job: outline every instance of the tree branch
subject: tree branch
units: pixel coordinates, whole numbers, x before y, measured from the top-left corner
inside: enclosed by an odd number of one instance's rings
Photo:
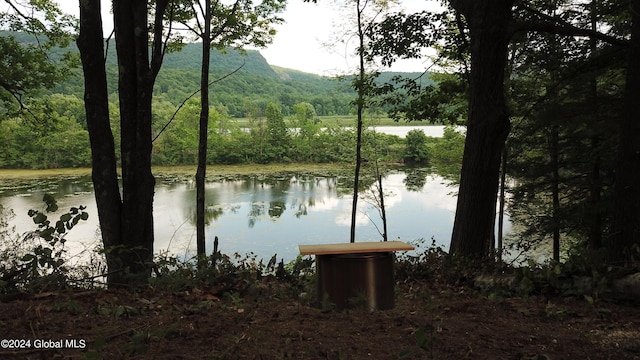
[[[161,134],[165,131],[175,118],[177,114],[186,103],[190,99],[202,90],[199,89],[195,91],[184,100],[176,110],[170,119],[163,127],[153,139],[152,142],[155,142]],[[243,64],[231,72],[221,77],[209,82],[208,86],[223,80],[231,76],[237,72],[245,66],[246,61],[243,61]]]
[[[521,31],[531,31],[544,32],[561,35],[572,36],[581,36],[592,37],[612,45],[627,47],[629,43],[628,39],[623,39],[612,36],[590,29],[583,29],[569,23],[558,17],[545,14],[524,4],[518,5],[526,11],[543,20],[542,22],[520,21],[513,23],[511,27],[511,35]]]

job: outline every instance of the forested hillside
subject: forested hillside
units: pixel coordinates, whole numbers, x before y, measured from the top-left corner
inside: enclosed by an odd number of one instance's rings
[[[312,103],[318,116],[333,115],[346,115],[350,113],[354,94],[349,81],[273,66],[267,63],[264,57],[257,50],[247,50],[243,52],[231,49],[221,52],[213,49],[211,59],[211,78],[213,82],[210,95],[211,103],[224,106],[232,117],[246,117],[250,107],[264,109],[269,101],[280,104],[285,115],[291,114],[293,105],[300,102]],[[175,105],[179,105],[199,88],[201,45],[197,43],[189,43],[180,51],[167,54],[154,89],[154,95],[160,100],[165,100]],[[82,97],[83,87],[81,74],[79,69],[74,76],[47,92],[49,94],[58,93]],[[107,60],[107,67],[109,74],[110,92],[115,92],[117,87],[115,48],[115,43],[111,40]],[[391,79],[390,75],[385,74],[384,79]],[[407,73],[407,77],[415,74]],[[399,73],[389,73],[395,75]]]
[[[340,82],[334,79],[282,68],[273,69],[257,50],[248,50],[243,53],[233,49],[222,52],[213,49],[211,59],[211,79],[215,82],[211,87],[211,103],[225,106],[233,117],[245,117],[250,104],[263,109],[269,101],[282,104],[284,113],[289,115],[292,106],[296,103],[305,101],[313,104],[319,115],[330,115],[349,114],[353,92],[348,83]],[[192,43],[186,45],[181,51],[167,54],[154,89],[154,95],[160,100],[165,100],[175,105],[179,105],[195,91],[199,89],[201,50],[200,44]],[[55,88],[51,89],[49,93],[61,93],[82,97],[83,85],[79,69],[76,74]],[[109,74],[110,92],[115,92],[117,87],[115,48],[115,44],[111,41],[107,58],[107,67]]]
[[[329,125],[319,123],[318,116],[351,114],[355,97],[350,80],[340,80],[269,65],[258,51],[250,50],[242,52],[228,48],[224,53],[213,49],[211,60],[212,85],[209,100],[212,108],[209,163],[231,163],[285,161],[308,161],[317,162],[352,161],[352,151],[348,144],[354,141],[352,131],[335,126],[325,131],[319,130]],[[83,105],[84,83],[80,69],[74,69],[68,79],[50,89],[42,89],[39,95],[29,99],[27,104],[29,111],[14,115],[5,114],[0,124],[0,168],[41,168],[90,166],[90,155],[85,110]],[[154,89],[153,123],[154,141],[154,163],[160,165],[194,164],[198,139],[197,129],[201,50],[200,44],[192,43],[184,46],[182,50],[167,54]],[[107,50],[107,66],[112,119],[117,118],[117,64],[114,41],[110,41]],[[384,142],[388,160],[397,161],[404,156],[397,139],[386,138]],[[33,37],[18,33],[0,32],[1,36],[12,35],[22,44],[35,41]],[[78,53],[74,43],[67,49],[55,49],[51,57],[58,58],[68,51]],[[382,73],[379,81],[390,81],[394,76],[401,75],[416,77],[421,74]],[[120,143],[118,122],[112,121],[116,142]],[[233,118],[249,118],[249,123],[237,124]],[[284,138],[271,136],[274,131],[287,134]],[[285,128],[287,125],[302,129],[299,133]],[[252,128],[249,133],[243,127]]]
[[[355,95],[349,80],[333,78],[270,65],[257,50],[238,51],[233,48],[225,51],[212,50],[211,59],[211,77],[212,81],[210,99],[211,104],[224,106],[232,117],[248,117],[253,108],[264,110],[269,102],[280,104],[283,114],[287,116],[293,113],[293,107],[296,103],[305,102],[312,104],[318,116],[335,115],[346,115],[352,112],[352,102]],[[177,106],[199,89],[201,47],[200,43],[188,43],[179,51],[169,53],[165,56],[162,67],[154,88],[154,95],[158,101],[166,101]],[[41,94],[48,95],[57,94],[72,95],[82,99],[84,88],[81,70],[77,68],[68,79],[51,89],[45,89]],[[109,80],[109,93],[117,93],[117,64],[114,40],[110,40],[107,49],[107,68]],[[379,82],[388,82],[395,76],[414,78],[421,74],[415,73],[390,73],[380,73]],[[13,35],[21,44],[34,41],[32,35],[4,31],[0,31],[0,36]],[[78,52],[75,43],[71,43],[69,49],[56,49],[53,56],[61,56],[65,51]]]

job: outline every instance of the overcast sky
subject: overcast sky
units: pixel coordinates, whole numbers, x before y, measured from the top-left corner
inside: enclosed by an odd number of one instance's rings
[[[276,26],[277,33],[272,44],[265,49],[258,49],[270,65],[279,66],[322,75],[334,75],[344,73],[353,69],[357,63],[355,59],[349,58],[350,52],[344,45],[336,46],[327,46],[337,34],[335,29],[344,21],[345,14],[327,1],[318,4],[306,3],[301,0],[289,0],[286,11],[281,15],[286,22]],[[438,2],[430,0],[400,0],[401,6],[408,13],[418,12],[436,6]],[[424,60],[402,61],[393,66],[392,71],[424,71],[428,65]],[[102,1],[104,29],[109,32],[112,27],[112,16],[109,12],[111,1]],[[78,0],[58,0],[64,11],[78,16]]]

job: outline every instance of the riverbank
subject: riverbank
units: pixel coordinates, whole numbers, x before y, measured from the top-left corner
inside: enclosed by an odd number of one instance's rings
[[[207,168],[207,175],[237,175],[260,174],[273,174],[283,172],[307,172],[318,173],[342,171],[346,171],[352,168],[352,165],[343,163],[328,163],[324,164],[310,163],[291,163],[277,164],[247,164],[225,165],[209,165]],[[4,179],[41,178],[60,176],[66,177],[71,176],[91,176],[91,168],[57,168],[55,169],[0,169],[0,182]],[[181,165],[179,166],[154,166],[152,170],[155,175],[175,175],[179,174],[183,175],[192,174],[195,176],[196,169],[196,165]]]

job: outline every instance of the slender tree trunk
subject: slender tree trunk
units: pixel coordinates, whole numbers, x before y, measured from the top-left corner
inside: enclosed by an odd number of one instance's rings
[[[613,231],[608,246],[608,261],[613,264],[622,264],[631,259],[632,254],[637,259],[640,243],[640,140],[640,100],[640,68],[638,64],[640,57],[640,0],[631,0],[630,5],[632,17],[632,26],[626,80],[623,115],[619,127],[619,144],[614,195]]]
[[[559,171],[560,167],[559,160],[559,132],[557,124],[553,124],[551,128],[550,160],[552,173],[551,178],[552,206],[552,218],[553,240],[553,259],[556,263],[560,261],[560,199],[559,194],[560,176]]]
[[[453,231],[450,249],[450,254],[472,257],[485,257],[490,254],[493,237],[501,154],[510,128],[510,123],[506,108],[503,85],[509,38],[508,26],[511,20],[512,0],[450,0],[456,11],[463,14],[469,26],[471,41],[471,65],[468,121],[467,130]]]
[[[589,200],[591,209],[589,212],[589,224],[588,247],[592,249],[600,249],[602,246],[602,203],[601,195],[602,189],[602,182],[600,170],[600,164],[601,160],[599,152],[600,144],[600,140],[598,135],[594,135],[591,139],[591,150],[593,157],[591,166],[589,190]]]
[[[90,139],[92,159],[92,177],[103,244],[105,249],[111,249],[122,244],[122,206],[118,181],[114,139],[110,125],[108,103],[107,82],[104,57],[104,42],[102,30],[100,0],[80,0],[80,31],[77,41],[83,67],[85,89],[84,100],[87,119],[87,125]],[[109,272],[117,272],[125,268],[120,258],[107,251],[105,255]],[[107,283],[113,283],[117,274],[108,276]]]
[[[210,65],[211,35],[211,0],[205,0],[204,29],[202,36],[201,92],[201,109],[199,123],[198,165],[196,175],[196,201],[197,253],[199,258],[203,258],[206,253],[205,220],[205,187],[208,133],[209,113],[209,71]]]
[[[504,222],[505,200],[506,178],[507,162],[508,150],[508,146],[505,144],[502,155],[500,185],[499,207],[498,220],[498,226],[497,247],[496,251],[497,259],[500,263],[502,261],[503,245],[503,230]]]
[[[361,163],[361,149],[363,122],[364,97],[365,95],[364,82],[365,78],[364,57],[364,31],[362,21],[362,12],[360,0],[356,0],[359,47],[358,53],[359,55],[359,70],[357,92],[358,92],[357,107],[357,129],[356,152],[356,162],[354,176],[354,187],[352,205],[351,225],[350,234],[350,241],[351,243],[355,242],[355,235],[359,182]]]
[[[388,234],[387,223],[386,210],[384,200],[384,193],[382,185],[382,175],[378,174],[377,176],[378,180],[379,195],[380,201],[380,211],[383,224],[383,241],[388,241]]]
[[[589,200],[591,209],[588,214],[589,222],[588,247],[592,249],[600,249],[602,246],[602,220],[601,199],[602,183],[600,171],[600,164],[601,160],[600,153],[600,139],[597,130],[591,137],[591,149],[592,157],[589,187]],[[588,98],[592,116],[593,116],[592,129],[597,129],[601,126],[598,113],[599,108],[598,99],[598,92],[597,77],[594,73],[589,85],[590,94]],[[591,5],[591,31],[597,31],[597,22],[598,0],[592,0]],[[590,51],[593,57],[597,51],[597,39],[590,37]]]

